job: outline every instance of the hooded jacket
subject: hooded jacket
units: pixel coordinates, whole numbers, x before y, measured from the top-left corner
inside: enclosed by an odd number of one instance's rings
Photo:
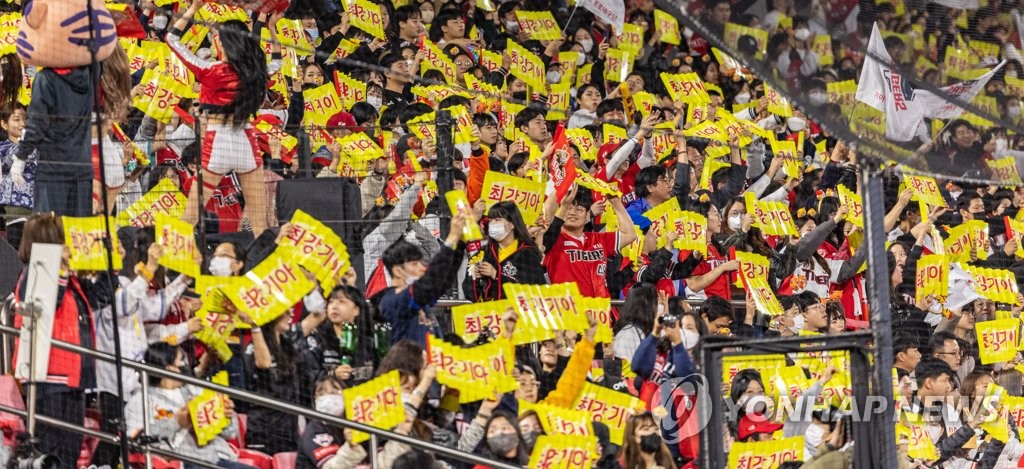
[[[483,261],[495,267],[496,273],[495,279],[482,276],[477,280],[468,275],[463,283],[463,288],[466,298],[475,301],[484,301],[499,300],[504,298],[503,283],[546,284],[545,271],[541,264],[542,258],[535,246],[519,244],[515,251],[503,260],[498,261],[498,252],[500,248],[497,242],[490,242],[485,246]]]
[[[91,155],[90,115],[94,99],[94,85],[87,66],[61,70],[46,68],[40,69],[33,82],[32,99],[27,111],[27,118],[22,140],[14,156],[25,162],[34,151],[38,151],[38,169],[35,178],[40,181],[61,181],[91,179],[93,175]]]

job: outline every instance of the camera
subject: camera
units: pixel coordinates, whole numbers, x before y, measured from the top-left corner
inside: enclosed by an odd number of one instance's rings
[[[680,319],[679,315],[670,314],[666,314],[660,318],[660,324],[664,327],[675,327],[678,323]]]

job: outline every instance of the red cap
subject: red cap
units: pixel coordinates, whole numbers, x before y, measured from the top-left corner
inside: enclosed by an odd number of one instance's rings
[[[311,160],[311,164],[318,164],[324,167],[329,167],[332,162],[331,159],[319,154],[315,154]]]
[[[327,128],[346,127],[351,130],[356,131],[354,128],[357,124],[353,116],[347,112],[342,111],[335,114],[328,119],[327,124]]]
[[[738,433],[738,440],[745,440],[750,436],[759,433],[773,433],[783,428],[783,424],[770,421],[769,418],[762,414],[746,414],[739,420]]]
[[[608,160],[608,156],[616,150],[620,145],[616,143],[609,142],[604,144],[599,147],[596,157],[596,161],[598,165],[603,167],[607,164]],[[614,175],[609,175],[610,178]]]

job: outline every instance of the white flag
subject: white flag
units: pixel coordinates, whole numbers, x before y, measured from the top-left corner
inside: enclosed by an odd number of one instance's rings
[[[577,7],[581,6],[590,11],[599,19],[611,25],[616,33],[622,34],[625,18],[625,9],[623,0],[578,0]]]
[[[855,97],[856,100],[863,102],[881,112],[885,112],[885,79],[882,68],[888,69],[887,65],[892,62],[885,46],[877,24],[875,24],[867,48],[868,53],[865,57]]]
[[[975,80],[958,83],[944,87],[939,89],[949,98],[944,99],[928,91],[922,90],[916,92],[913,99],[917,102],[924,111],[926,117],[936,119],[956,119],[964,112],[964,108],[952,101],[956,100],[967,103],[971,102],[984,88],[988,82],[1000,69],[1007,62],[1004,60],[992,70]]]
[[[935,3],[947,7],[960,10],[975,10],[980,8],[979,0],[931,0]]]
[[[910,141],[917,135],[919,128],[923,123],[924,112],[919,104],[912,100],[913,96],[907,96],[907,92],[910,88],[904,82],[904,77],[897,72],[891,70],[887,67],[882,67],[885,84],[885,99],[886,138],[896,141]]]

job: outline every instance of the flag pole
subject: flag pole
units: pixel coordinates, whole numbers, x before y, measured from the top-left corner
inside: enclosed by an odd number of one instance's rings
[[[562,29],[560,36],[564,37],[564,33],[566,28],[569,26],[574,15],[576,10],[577,10],[581,1],[588,1],[586,0],[577,0],[576,3],[570,13],[570,15],[566,21],[565,25]]]

